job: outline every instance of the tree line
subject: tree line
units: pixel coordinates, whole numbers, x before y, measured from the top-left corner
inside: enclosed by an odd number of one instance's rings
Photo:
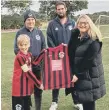
[[[4,8],[4,7],[8,9],[9,13],[7,16],[7,14],[5,15],[1,13],[1,29],[18,29],[22,27],[24,23],[23,19],[23,15],[25,11],[25,10],[29,10],[31,5],[32,5],[32,1],[2,1],[1,5],[1,9]],[[43,1],[39,0],[40,4],[40,7],[38,12],[34,11],[35,14],[37,19],[36,21],[36,25],[37,27],[41,25],[41,22],[45,22],[46,20],[46,22],[52,19],[56,16],[55,11],[55,7],[56,1]],[[75,12],[79,11],[83,9],[87,9],[88,2],[87,0],[85,1],[64,1],[66,4],[68,8],[67,11],[68,16],[72,19],[75,19],[75,22],[78,17],[79,16],[74,16],[74,12]],[[89,15],[92,19],[95,22],[99,16],[100,15],[108,15],[109,17],[109,12],[102,11],[104,12],[93,13],[95,14],[89,14]],[[109,20],[103,19],[102,20],[102,24],[109,24]]]
[[[24,14],[20,15],[16,13],[12,14],[14,15],[1,15],[1,29],[17,29],[21,28],[24,24],[24,19],[23,15]],[[43,20],[39,18],[36,12],[35,13],[36,18],[37,16],[36,26],[39,26],[40,24]]]

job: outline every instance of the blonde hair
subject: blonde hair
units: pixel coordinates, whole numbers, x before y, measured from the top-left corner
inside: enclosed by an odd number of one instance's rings
[[[85,15],[80,15],[78,19],[77,20],[77,24],[76,24],[77,26],[81,18],[85,18],[87,21],[90,27],[88,31],[89,36],[94,40],[99,39],[97,40],[102,41],[102,36],[100,31],[95,25],[89,16]]]
[[[30,40],[29,36],[25,34],[22,34],[18,36],[17,41],[17,45],[19,45],[23,43],[24,42],[28,43],[30,46]]]

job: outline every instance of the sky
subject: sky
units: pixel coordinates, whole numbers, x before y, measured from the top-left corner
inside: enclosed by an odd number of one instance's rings
[[[88,0],[89,4],[88,5],[88,9],[85,9],[81,11],[75,13],[78,15],[79,14],[89,14],[87,13],[91,14],[95,12],[105,11],[109,11],[109,0]],[[31,6],[31,9],[37,11],[38,11],[38,10],[40,6],[40,4],[36,1],[37,2],[33,1],[34,3],[35,4]]]
[[[75,15],[82,14],[91,14],[96,12],[105,11],[109,11],[109,0],[88,0],[89,4],[88,5],[88,9],[84,9],[80,11],[75,13]],[[40,6],[39,2],[37,1],[39,0],[31,0],[33,1],[33,5],[31,7],[32,10],[38,11],[38,10]],[[1,12],[3,13],[7,13],[6,9],[5,9]],[[49,1],[50,0],[48,0],[48,1]]]
[[[80,11],[76,13],[85,14],[89,14],[87,13],[91,14],[96,12],[105,11],[109,11],[109,1],[107,0],[94,0],[96,1],[92,0],[88,0],[89,4],[88,5],[88,9],[84,9],[81,11]]]

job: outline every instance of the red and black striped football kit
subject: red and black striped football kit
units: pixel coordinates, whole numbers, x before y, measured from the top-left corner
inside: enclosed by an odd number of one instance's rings
[[[12,96],[28,96],[32,94],[34,88],[34,84],[38,87],[39,87],[41,83],[35,76],[32,72],[31,69],[31,55],[29,52],[27,55],[23,54],[20,50],[19,53],[16,55],[14,63],[14,70],[12,84]],[[27,65],[27,68],[29,68],[29,70],[25,72],[24,72],[22,68],[24,66],[22,65]]]
[[[75,86],[73,85],[75,84],[71,83],[71,78],[70,69],[68,55],[67,45],[61,44],[59,46],[52,48],[44,49],[38,57],[38,58],[35,59],[34,63],[35,65],[39,64],[43,59],[44,68],[42,74],[43,72],[42,77],[43,80],[42,81],[44,86],[44,90],[52,89],[67,88]]]

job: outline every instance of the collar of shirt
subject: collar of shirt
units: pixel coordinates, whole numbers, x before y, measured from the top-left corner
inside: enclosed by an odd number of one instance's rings
[[[29,56],[29,52],[26,53],[28,54],[25,54],[21,51],[19,51],[19,54],[26,56]]]
[[[84,35],[80,40],[80,41],[84,41],[90,38],[91,37],[87,34],[89,33],[85,33]]]
[[[63,25],[71,24],[72,23],[70,19],[67,17],[67,22]],[[60,18],[58,16],[54,19],[62,25],[60,21]]]
[[[25,26],[23,27],[29,32],[33,32],[35,28],[34,27],[32,31],[31,31]]]

